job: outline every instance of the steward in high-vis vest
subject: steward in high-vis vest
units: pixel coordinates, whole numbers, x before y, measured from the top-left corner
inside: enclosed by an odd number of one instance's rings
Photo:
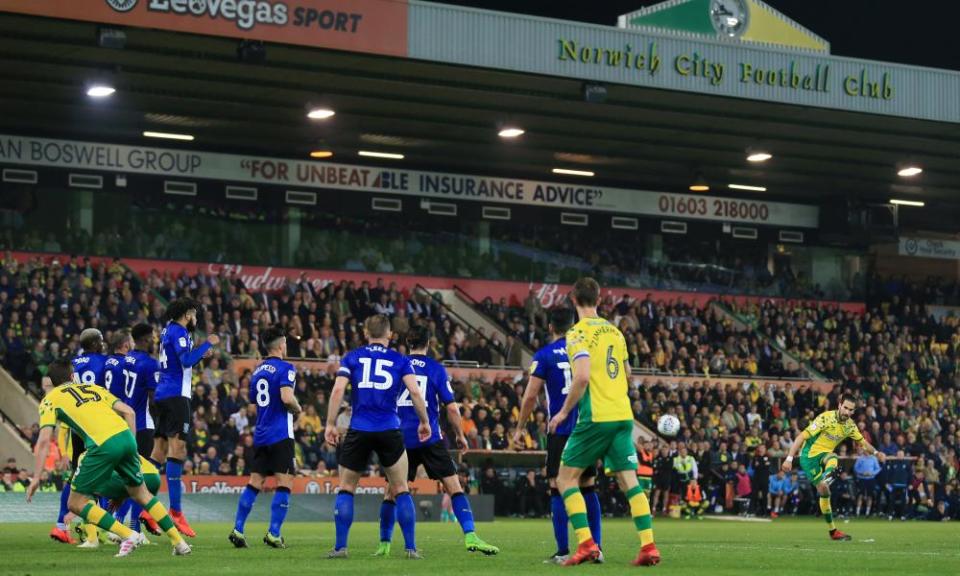
[[[647,441],[638,446],[638,463],[637,474],[640,487],[647,493],[649,498],[652,487],[654,470],[654,459],[656,455],[655,447],[653,441]]]

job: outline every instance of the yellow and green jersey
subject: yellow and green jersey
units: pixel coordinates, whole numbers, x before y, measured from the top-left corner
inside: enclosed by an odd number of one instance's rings
[[[843,422],[838,421],[837,411],[825,411],[815,418],[804,431],[808,435],[801,450],[801,456],[811,458],[821,454],[831,452],[842,442],[849,437],[860,443],[864,440],[862,435],[856,424],[850,417]]]
[[[87,449],[101,445],[108,439],[121,432],[130,430],[126,421],[112,409],[119,400],[103,387],[91,384],[76,384],[72,383],[59,386],[50,391],[41,402],[39,408],[39,424],[41,428],[49,426],[53,427],[59,422],[64,424],[83,438]]]
[[[579,413],[578,422],[607,422],[632,420],[633,416],[628,395],[628,382],[626,368],[628,354],[625,340],[621,332],[604,318],[583,318],[566,333],[566,348],[576,378],[576,360],[585,357],[590,359],[589,384],[578,406]]]
[[[61,425],[57,427],[57,444],[60,450],[61,456],[72,460],[73,449],[72,442],[72,436],[69,428],[65,425]]]

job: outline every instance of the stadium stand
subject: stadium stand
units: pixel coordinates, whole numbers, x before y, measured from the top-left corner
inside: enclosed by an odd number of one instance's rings
[[[704,497],[712,511],[768,514],[767,485],[791,440],[813,416],[835,402],[840,387],[805,381],[762,381],[761,377],[797,375],[799,367],[786,367],[771,340],[835,382],[861,391],[866,403],[856,418],[866,438],[890,455],[911,458],[883,467],[872,511],[894,517],[939,519],[958,515],[959,394],[956,382],[960,329],[955,318],[933,319],[912,298],[925,290],[912,287],[881,297],[861,316],[830,307],[769,301],[736,309],[737,315],[754,319],[755,328],[739,329],[718,309],[644,299],[606,299],[601,311],[626,332],[635,371],[630,392],[637,421],[651,429],[661,413],[676,414],[684,424],[680,438],[656,445],[654,500],[658,513],[675,513],[689,472],[679,465],[675,456],[685,450],[694,458]],[[313,369],[301,370],[296,390],[307,411],[296,421],[297,461],[303,475],[336,475],[336,451],[322,441],[322,421],[339,356],[360,343],[359,322],[374,312],[390,315],[395,333],[402,335],[412,322],[426,322],[435,335],[430,352],[439,359],[503,365],[503,355],[480,333],[456,323],[436,300],[402,292],[392,285],[332,283],[320,289],[305,281],[290,281],[275,294],[248,291],[241,282],[226,275],[150,273],[139,277],[117,259],[93,264],[88,258],[16,257],[7,252],[0,277],[0,357],[3,367],[35,395],[49,361],[77,350],[76,334],[92,325],[107,332],[142,320],[160,325],[165,301],[182,296],[196,297],[206,306],[198,321],[198,332],[218,331],[222,340],[217,354],[195,371],[194,432],[184,473],[242,475],[250,468],[255,411],[246,399],[250,368],[239,368],[238,359],[259,357],[258,334],[267,325],[279,323],[289,330],[291,356],[315,361]],[[522,446],[512,446],[524,381],[516,370],[491,381],[466,373],[453,381],[471,450],[543,450],[546,442],[546,414],[538,408],[530,422],[522,423]],[[549,492],[540,469],[496,466],[489,460],[462,470],[471,490],[496,494],[498,514],[543,516]],[[544,342],[544,311],[532,295],[522,308],[484,298],[479,307],[519,342],[535,347]],[[816,514],[815,495],[801,473],[788,481],[785,513]],[[853,515],[863,486],[848,475],[849,490],[837,490],[835,509]],[[600,481],[604,505],[609,513],[624,513],[625,505],[611,480]],[[10,463],[1,489],[16,490],[20,471]],[[47,485],[51,491],[63,481],[64,466],[58,459]],[[20,426],[24,437],[36,439],[36,425]],[[349,410],[338,416],[338,425],[347,425]],[[850,467],[855,455],[840,449]]]
[[[477,232],[461,229],[455,222],[447,225],[412,214],[401,222],[387,215],[367,212],[359,215],[320,211],[303,215],[303,240],[289,262],[279,261],[259,243],[243,242],[244,237],[275,238],[283,211],[267,207],[263,209],[199,198],[180,200],[163,195],[145,193],[132,199],[128,215],[103,215],[108,221],[101,231],[91,236],[81,230],[52,227],[37,214],[28,214],[26,219],[0,233],[0,249],[53,252],[69,249],[89,255],[242,263],[253,265],[289,265],[309,268],[523,281],[536,280],[570,284],[583,274],[593,275],[604,285],[632,286],[660,290],[689,290],[725,294],[751,294],[777,297],[846,299],[863,296],[861,278],[847,285],[822,287],[809,282],[802,272],[795,272],[789,256],[779,255],[775,260],[774,273],[769,272],[767,249],[758,243],[733,240],[707,240],[682,237],[665,239],[656,255],[636,235],[613,229],[592,230],[584,234],[556,224],[535,223],[521,228],[509,223],[489,222],[488,242],[479,242]]]

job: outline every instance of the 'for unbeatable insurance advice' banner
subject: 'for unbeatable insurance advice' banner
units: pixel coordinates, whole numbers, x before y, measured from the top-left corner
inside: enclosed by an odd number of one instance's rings
[[[291,189],[335,189],[402,195],[426,199],[490,202],[681,219],[690,219],[796,227],[817,228],[818,208],[814,206],[698,195],[678,194],[541,181],[383,168],[333,163],[174,150],[166,149],[0,135],[0,163],[155,175],[176,178],[202,179],[281,186]]]

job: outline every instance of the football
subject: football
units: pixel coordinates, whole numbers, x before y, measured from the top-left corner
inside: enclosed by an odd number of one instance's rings
[[[673,437],[677,435],[680,429],[680,423],[677,417],[673,415],[667,414],[659,417],[657,424],[657,430],[662,436]]]

